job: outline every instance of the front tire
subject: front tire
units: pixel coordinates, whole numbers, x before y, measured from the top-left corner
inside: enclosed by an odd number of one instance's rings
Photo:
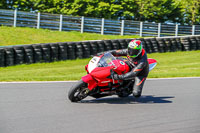
[[[76,102],[80,101],[88,96],[89,89],[87,88],[87,84],[81,80],[79,82],[78,80],[78,84],[77,82],[74,86],[71,87],[68,93],[68,97],[71,102]]]

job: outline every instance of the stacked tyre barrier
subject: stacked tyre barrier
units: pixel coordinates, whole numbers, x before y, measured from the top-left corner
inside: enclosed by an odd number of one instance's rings
[[[49,62],[65,60],[73,60],[78,58],[82,59],[83,58],[88,58],[97,54],[98,53],[107,51],[112,50],[123,49],[127,48],[128,44],[132,39],[117,39],[113,40],[100,40],[94,41],[72,42],[63,42],[53,43],[37,44],[14,46],[0,47],[0,67],[4,67],[16,65],[21,64],[29,64],[36,63]],[[143,47],[145,49],[147,53],[153,53],[158,52],[162,53],[166,52],[185,51],[196,50],[200,50],[200,36],[184,36],[186,37],[156,38],[137,38],[137,39],[142,41]]]

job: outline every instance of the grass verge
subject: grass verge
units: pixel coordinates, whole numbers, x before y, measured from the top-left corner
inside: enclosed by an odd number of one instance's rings
[[[90,59],[79,59],[75,60],[72,60],[64,61],[49,63],[42,63],[27,65],[21,65],[2,68],[0,68],[0,81],[59,81],[74,80],[78,80],[83,76],[86,74],[84,67],[88,63]],[[157,78],[178,77],[200,77],[200,51],[190,51],[186,52],[182,52],[162,53],[158,53],[148,54],[148,57],[156,59],[158,61],[158,65],[151,71],[148,77],[151,78]]]
[[[130,38],[139,38],[139,36],[131,36],[125,35],[127,36],[115,35],[104,35],[92,33],[82,33],[75,31],[68,32],[62,31],[62,32],[45,29],[26,28],[16,27],[17,28],[11,27],[0,26],[0,46],[15,45],[31,44],[40,43],[44,43],[65,42],[76,41],[95,40],[102,40],[111,39]]]

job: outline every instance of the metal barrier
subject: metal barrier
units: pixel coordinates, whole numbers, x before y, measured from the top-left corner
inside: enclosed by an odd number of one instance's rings
[[[33,13],[14,10],[4,10],[0,9],[0,25],[19,27],[27,27],[49,29],[53,30],[66,31],[80,31],[81,33],[85,32],[98,33],[104,35],[129,35],[150,36],[159,37],[168,36],[172,36],[195,35],[199,35],[200,33],[200,26],[198,25],[194,25],[190,26],[174,24],[156,23],[147,22],[143,22],[127,20],[110,20],[102,18],[103,19],[96,18],[82,17],[78,17],[62,15],[55,14],[37,13]]]

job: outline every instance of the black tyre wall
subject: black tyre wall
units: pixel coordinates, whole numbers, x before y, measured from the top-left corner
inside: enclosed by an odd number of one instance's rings
[[[190,49],[190,42],[188,37],[183,37],[185,38],[180,38],[180,40],[183,46],[183,49],[181,50],[185,51],[189,51]]]
[[[51,54],[51,61],[58,61],[59,59],[59,48],[58,43],[50,43],[49,46],[50,44],[50,48],[51,52],[50,50]]]
[[[198,48],[197,43],[196,37],[191,37],[189,38],[190,44],[190,50],[197,50],[198,49],[197,46]]]
[[[0,48],[0,67],[4,67],[5,65],[5,50],[2,48]]]
[[[61,60],[67,60],[68,58],[68,53],[67,48],[68,50],[68,44],[65,42],[61,43],[58,43],[58,59]]]
[[[105,51],[113,50],[112,44],[111,40],[104,40],[105,47]]]
[[[25,56],[25,63],[32,64],[30,63],[34,63],[34,53],[32,45],[24,45],[23,48],[24,46]]]
[[[127,47],[129,43],[133,40],[135,39],[125,39],[125,40],[127,44]]]
[[[43,53],[42,49],[41,44],[33,44],[32,47],[33,47],[34,59],[35,63],[42,62],[43,62]]]
[[[90,43],[85,41],[86,42],[82,42],[83,50],[83,58],[89,58],[91,54],[91,48]]]
[[[97,41],[98,47],[98,53],[100,53],[106,51],[105,45],[104,41]]]
[[[43,61],[46,62],[51,62],[51,49],[50,44],[41,44],[42,51],[43,57]]]
[[[95,55],[98,53],[98,45],[96,41],[91,41],[89,42],[91,47],[90,52],[90,54],[94,56]]]
[[[122,39],[116,40],[117,39],[113,40],[90,41],[78,42],[63,42],[59,43],[39,44],[25,45],[21,46],[5,47],[0,48],[0,67],[9,66],[26,63],[30,64],[31,63],[44,62],[48,62],[62,60],[81,58],[88,58],[92,56],[90,55],[95,55],[98,53],[108,51],[110,50],[125,49],[127,48],[128,44],[132,39]],[[200,48],[200,36],[192,36],[188,37],[184,37],[166,38],[137,38],[137,40],[141,40],[143,45],[143,47],[146,51],[147,53],[158,52],[169,52],[180,51],[199,50]]]
[[[119,40],[111,40],[112,48],[114,50],[116,50],[121,49]]]
[[[83,46],[81,42],[76,42],[75,45],[75,52],[76,58],[82,59],[83,57]]]
[[[14,60],[14,64],[21,64],[25,63],[25,51],[23,47],[21,46],[15,46],[13,47],[14,49],[14,55],[15,59]]]
[[[152,45],[151,47],[153,54],[155,52],[159,52],[159,46],[157,40],[155,38],[151,38],[150,40]]]
[[[141,39],[137,39],[140,40],[142,43],[143,50],[144,48],[146,52],[147,47],[146,49],[146,46],[147,45],[143,38],[139,38]]]
[[[120,47],[122,49],[126,49],[128,46],[128,44],[125,39],[119,39]]]
[[[67,49],[67,53],[68,59],[72,59],[70,60],[75,59],[76,59],[76,55],[75,44],[74,42],[69,42],[67,46],[68,46]]]
[[[13,66],[14,64],[14,55],[15,57],[14,53],[14,49],[12,47],[9,47],[5,48],[5,66]]]
[[[170,48],[170,52],[174,52],[177,51],[177,45],[176,38],[170,38],[171,44]]]
[[[200,50],[200,36],[198,36],[197,38],[196,36],[197,46],[197,50]]]
[[[157,38],[157,41],[159,45],[159,52],[161,52],[162,53],[167,51],[166,45],[164,39],[162,38]]]
[[[148,53],[152,53],[153,52],[152,49],[153,46],[150,39],[144,39],[146,46],[146,52]]]
[[[164,38],[164,39],[166,46],[166,52],[169,52],[170,50],[171,45],[171,41],[170,38]]]
[[[183,47],[181,43],[180,38],[176,38],[176,42],[177,46],[176,47],[178,51],[182,51]]]

